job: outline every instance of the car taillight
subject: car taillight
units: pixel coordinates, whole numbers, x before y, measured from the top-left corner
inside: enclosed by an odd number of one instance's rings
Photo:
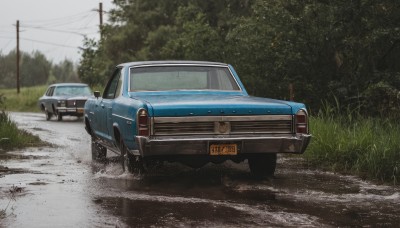
[[[147,111],[143,109],[140,109],[137,114],[137,125],[138,135],[141,136],[149,136],[150,132],[149,120]]]
[[[307,134],[308,132],[308,119],[307,112],[304,110],[302,109],[298,111],[295,116],[295,127],[296,133],[300,133]]]

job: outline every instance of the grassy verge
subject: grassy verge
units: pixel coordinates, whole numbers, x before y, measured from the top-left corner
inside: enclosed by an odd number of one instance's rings
[[[312,141],[304,156],[312,165],[327,168],[336,171],[353,173],[369,179],[375,179],[396,184],[400,179],[400,121],[394,120],[362,117],[356,112],[348,111],[344,114],[332,109],[326,109],[329,111],[320,112],[317,116],[310,119],[310,126],[312,131],[313,137]]]
[[[18,129],[15,123],[11,121],[7,113],[3,110],[4,111],[0,111],[0,153],[4,151],[8,151],[8,150],[21,148],[29,146],[36,146],[45,145],[45,143],[41,141],[39,137],[33,135],[23,130]],[[4,95],[0,93],[0,108],[4,107],[5,99]]]
[[[27,87],[21,88],[20,92],[18,95],[16,89],[0,89],[0,94],[3,94],[5,98],[3,106],[4,106],[6,110],[10,111],[27,112],[41,112],[37,104],[39,98],[43,95],[47,88],[47,86],[37,86],[35,87]]]
[[[4,112],[0,112],[0,149],[4,151],[26,147],[31,146],[36,146],[45,145],[45,143],[41,141],[39,137],[31,134],[23,130],[18,129],[15,123],[10,120],[9,116]]]

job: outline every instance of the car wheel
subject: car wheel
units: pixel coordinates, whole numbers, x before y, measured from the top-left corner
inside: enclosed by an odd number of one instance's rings
[[[45,110],[46,119],[48,122],[51,118],[52,116],[52,112],[51,114],[46,108]]]
[[[275,153],[273,154],[265,154],[255,155],[248,158],[249,167],[251,172],[256,178],[260,178],[262,179],[267,177],[271,177],[274,175],[276,166],[277,156]]]
[[[58,121],[62,121],[63,117],[61,113],[58,113],[57,118]]]
[[[125,144],[122,139],[120,139],[120,143],[121,159],[122,167],[125,173],[126,168],[127,168],[129,173],[134,173],[141,174],[145,171],[143,159],[142,160],[141,156],[136,156],[130,153],[127,148]]]
[[[107,152],[107,148],[106,148],[95,141],[95,140],[92,136],[91,148],[92,156],[92,160],[97,160],[95,161],[104,160],[106,158]]]

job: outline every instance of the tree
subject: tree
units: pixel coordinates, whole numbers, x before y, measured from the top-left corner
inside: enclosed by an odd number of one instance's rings
[[[269,1],[259,0],[191,0],[187,1],[179,0],[161,1],[115,0],[116,8],[110,12],[111,23],[104,26],[102,39],[98,42],[85,40],[85,47],[83,51],[79,73],[81,79],[91,84],[104,84],[116,64],[123,62],[145,60],[160,60],[171,59],[219,61],[233,64],[249,92],[254,95],[284,99],[288,99],[288,84],[293,83],[295,87],[295,100],[305,102],[315,110],[319,108],[322,100],[338,99],[342,104],[361,106],[368,110],[376,106],[381,97],[391,101],[387,103],[393,110],[398,110],[400,81],[400,67],[398,60],[400,53],[400,2],[388,0],[377,1],[371,0],[338,1],[316,0],[273,0]]]
[[[20,71],[20,80],[21,86],[28,86],[41,85],[46,84],[49,77],[50,71],[52,65],[41,52],[34,52],[30,54],[22,52],[21,54]],[[0,55],[0,61],[1,65],[0,72],[1,77],[0,80],[0,87],[7,88],[11,88],[16,86],[16,51],[11,51],[7,56]]]
[[[74,65],[71,61],[66,59],[66,60],[54,65],[53,66],[51,70],[51,74],[52,80],[48,82],[50,83],[63,82],[80,82],[80,79],[79,79]]]
[[[16,87],[16,67],[15,65],[16,53],[17,52],[13,51],[6,55],[5,56],[0,54],[0,88],[11,88]]]
[[[32,56],[26,53],[22,53],[21,64],[20,72],[21,86],[25,86],[27,87],[37,85],[42,85],[46,84],[50,74],[50,70],[52,65],[41,52],[32,52]]]

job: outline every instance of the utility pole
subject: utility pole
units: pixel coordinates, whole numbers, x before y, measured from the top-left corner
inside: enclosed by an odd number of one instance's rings
[[[17,92],[19,95],[20,91],[20,59],[19,42],[19,20],[17,20],[16,25],[17,44],[16,55],[16,64],[17,88]]]
[[[103,22],[103,6],[101,1],[99,4],[99,12],[100,26],[99,24],[100,30],[100,38],[102,38],[102,34]]]

